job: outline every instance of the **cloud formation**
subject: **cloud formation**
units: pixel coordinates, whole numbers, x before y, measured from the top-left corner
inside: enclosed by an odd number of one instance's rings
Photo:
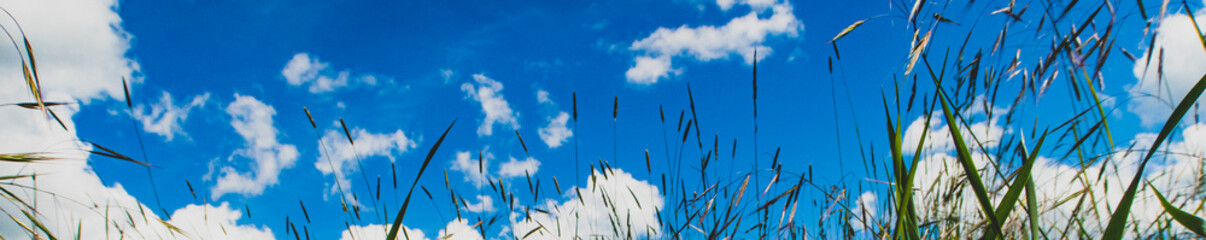
[[[538,134],[542,141],[551,149],[559,147],[566,142],[569,138],[573,136],[573,131],[567,127],[570,116],[567,112],[562,111],[555,117],[548,118],[548,124],[544,127],[538,129]]]
[[[1147,49],[1140,58],[1135,61],[1133,72],[1137,79],[1136,83],[1125,86],[1132,99],[1127,106],[1129,111],[1138,115],[1145,127],[1163,122],[1177,104],[1206,72],[1206,50],[1197,36],[1193,22],[1186,14],[1173,14],[1161,20],[1158,27],[1154,31],[1156,35],[1151,49]],[[1197,18],[1197,26],[1206,26],[1206,18]],[[1199,9],[1194,15],[1206,15],[1206,9]],[[1200,104],[1206,100],[1199,100]],[[1201,31],[1206,31],[1204,27]]]
[[[489,153],[488,148],[478,153],[481,155],[477,158],[474,158],[472,152],[466,151],[458,151],[451,163],[450,170],[461,173],[464,177],[464,181],[472,183],[478,190],[488,183],[489,179],[489,170],[490,166],[489,161],[494,158],[493,154]]]
[[[372,224],[365,226],[352,226],[348,229],[342,230],[340,240],[374,239],[386,239],[390,226],[378,224]],[[404,224],[399,234],[399,239],[422,240],[431,240],[420,230],[407,227]]]
[[[535,175],[539,169],[541,162],[532,157],[528,157],[522,161],[515,158],[511,157],[509,161],[501,164],[498,173],[499,177],[504,179],[508,178],[521,177],[527,176],[528,174]]]
[[[397,130],[392,133],[373,133],[361,128],[354,128],[350,130],[355,145],[349,142],[343,131],[329,130],[320,138],[319,146],[322,153],[313,165],[324,175],[336,175],[336,184],[330,184],[327,190],[327,194],[336,194],[342,189],[350,200],[352,186],[348,176],[358,171],[360,162],[371,157],[385,157],[394,162],[397,156],[403,154],[416,147],[417,143],[409,137],[401,130]]]
[[[628,82],[636,84],[653,84],[660,80],[682,72],[682,68],[675,68],[672,63],[673,59],[686,57],[702,63],[718,59],[726,59],[734,55],[740,55],[748,65],[754,61],[755,49],[759,60],[771,54],[773,49],[762,44],[770,37],[783,36],[790,38],[797,37],[804,25],[794,15],[791,3],[765,0],[734,1],[730,0],[721,0],[716,3],[723,9],[727,10],[737,3],[751,6],[751,12],[743,16],[732,19],[723,26],[713,26],[709,25],[694,27],[683,25],[676,28],[659,28],[647,37],[634,41],[628,49],[639,54],[634,59],[634,64],[624,73]],[[760,18],[759,13],[770,11],[771,15],[766,18]]]
[[[163,137],[168,141],[172,141],[175,136],[183,136],[187,138],[187,134],[182,127],[186,121],[191,110],[196,107],[204,107],[211,94],[207,93],[195,96],[187,103],[180,105],[175,105],[170,93],[164,91],[158,101],[149,105],[141,104],[134,107],[133,115],[141,124],[145,131],[159,135]]]
[[[93,145],[82,143],[77,136],[76,127],[90,128],[94,126],[76,126],[73,116],[93,100],[124,100],[121,80],[123,76],[137,83],[138,62],[126,57],[131,37],[123,28],[117,0],[54,0],[32,1],[0,0],[0,5],[13,14],[26,30],[38,61],[38,71],[45,100],[49,102],[68,102],[76,104],[52,108],[64,123],[65,130],[38,111],[12,107],[0,109],[0,129],[5,137],[0,138],[0,153],[43,152],[53,159],[46,163],[24,163],[0,162],[0,176],[38,174],[37,191],[15,186],[35,186],[31,178],[6,179],[6,189],[14,194],[17,199],[7,199],[9,204],[0,204],[0,211],[18,214],[23,210],[35,211],[34,217],[57,237],[70,238],[81,232],[90,238],[171,239],[186,236],[220,236],[225,239],[274,239],[267,227],[236,223],[241,217],[238,211],[231,211],[224,202],[218,206],[191,204],[176,210],[166,222],[179,228],[181,232],[173,232],[161,222],[160,211],[143,204],[125,190],[121,183],[105,185],[89,165],[90,160],[105,161],[109,159],[90,155]],[[0,81],[0,103],[31,102],[28,91],[22,81]],[[21,77],[19,55],[10,48],[3,48],[0,54],[9,60],[0,61],[0,75]],[[15,221],[0,221],[0,235],[10,239],[19,239],[31,236]],[[165,117],[161,114],[155,129],[169,129],[175,117]],[[28,209],[17,201],[38,202],[34,209]],[[219,228],[225,228],[227,236],[220,235]],[[15,26],[3,23],[11,31]],[[18,220],[23,224],[30,225],[30,221]],[[142,166],[127,165],[136,169]]]
[[[481,240],[485,238],[475,229],[469,225],[469,221],[463,218],[457,218],[447,224],[445,228],[440,230],[438,235],[441,240]]]
[[[467,204],[465,209],[470,212],[475,213],[486,213],[493,212],[496,210],[493,202],[493,198],[487,195],[477,195],[476,197],[478,201],[477,203],[473,203]]]
[[[229,193],[235,193],[247,196],[256,196],[262,193],[265,188],[278,183],[281,170],[290,168],[295,164],[299,154],[297,148],[293,145],[280,143],[277,139],[278,130],[274,124],[273,117],[276,113],[274,108],[250,96],[235,94],[236,100],[226,107],[226,111],[232,118],[231,125],[244,140],[244,147],[235,151],[227,160],[237,164],[241,162],[236,160],[248,159],[252,160],[249,172],[242,172],[231,166],[222,166],[216,183],[211,189],[211,197],[215,199]]]
[[[548,214],[533,212],[525,218],[520,211],[510,215],[511,232],[515,238],[521,238],[534,229],[541,228],[525,239],[572,239],[576,237],[587,238],[594,236],[611,236],[617,233],[627,237],[630,233],[633,238],[642,238],[656,239],[663,235],[656,214],[664,207],[664,199],[657,187],[645,181],[634,179],[631,174],[625,172],[621,169],[615,169],[592,172],[586,187],[574,187],[567,189],[561,199],[545,199],[541,202],[527,207],[545,210]],[[631,233],[628,228],[613,229],[613,224],[617,226],[632,226]],[[612,216],[613,212],[623,217]],[[577,197],[580,192],[581,200]]]
[[[330,68],[330,63],[321,61],[316,57],[309,56],[311,55],[303,52],[297,53],[286,63],[285,67],[281,70],[281,74],[285,79],[287,83],[293,86],[297,86],[308,85],[308,91],[315,94],[334,91],[340,88],[347,87],[351,84],[362,84],[372,86],[378,83],[378,76],[370,74],[359,74],[354,76],[349,70],[336,71]]]
[[[462,83],[461,90],[466,93],[466,98],[479,103],[485,116],[477,130],[478,136],[492,136],[494,123],[501,124],[517,130],[520,126],[517,120],[519,114],[513,111],[508,103],[502,94],[503,84],[482,74],[473,74],[474,83]]]

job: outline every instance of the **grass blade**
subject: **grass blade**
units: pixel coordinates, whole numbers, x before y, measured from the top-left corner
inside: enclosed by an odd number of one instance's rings
[[[1206,237],[1206,227],[1206,223],[1200,218],[1177,208],[1168,202],[1166,199],[1155,187],[1148,183],[1149,186],[1156,195],[1164,209],[1167,212],[1179,223],[1184,227],[1196,233],[1200,237]]]
[[[976,166],[972,159],[971,153],[963,139],[961,132],[958,126],[959,121],[956,121],[944,92],[939,85],[938,93],[949,130],[957,149],[958,157],[983,211],[990,221],[992,230],[1001,235],[1001,226],[1000,221],[994,216],[994,208],[991,201],[988,196],[986,188],[981,179]]]
[[[432,146],[424,160],[414,181],[404,201],[395,218],[387,237],[388,240],[393,240],[397,239],[398,232],[400,228],[413,193],[414,187],[420,179],[425,170],[431,161],[434,155],[442,143],[448,133],[455,124],[456,120],[454,120],[443,133],[434,145]]]
[[[1045,130],[1039,139],[1034,148],[1031,152],[1027,153],[1026,159],[1022,167],[1018,169],[1013,184],[1009,185],[1008,191],[997,207],[995,216],[997,220],[1002,222],[1006,221],[1020,196],[1021,192],[1025,187],[1024,186],[1031,181],[1031,171],[1037,159],[1043,143],[1049,131]],[[985,239],[992,239],[996,236],[990,232]],[[1034,204],[1034,202],[1029,202],[1029,204]]]
[[[1176,127],[1182,118],[1196,102],[1204,90],[1206,90],[1206,75],[1204,75],[1190,90],[1178,105],[1167,120],[1163,127],[1145,156],[1139,165],[1136,172],[1123,196],[1114,211],[1107,227],[1104,232],[1103,239],[1110,240],[1121,239],[1134,198],[1136,192],[1147,163],[1157,151],[1159,147],[1166,139]]]

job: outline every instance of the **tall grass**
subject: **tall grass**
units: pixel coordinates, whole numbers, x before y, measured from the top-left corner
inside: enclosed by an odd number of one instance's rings
[[[548,192],[547,178],[526,173],[526,190],[502,179],[487,179],[491,191],[508,206],[504,214],[470,213],[468,201],[449,184],[447,169],[443,169],[446,195],[434,186],[435,194],[419,182],[457,121],[451,123],[429,149],[400,204],[381,199],[381,191],[398,193],[396,168],[391,164],[392,189],[382,189],[380,174],[374,186],[358,162],[365,190],[345,189],[337,183],[345,225],[388,224],[387,239],[410,239],[403,227],[416,189],[420,189],[443,219],[444,210],[455,210],[455,219],[468,221],[480,235],[509,229],[513,238],[557,237],[579,239],[801,239],[805,238],[946,239],[1018,239],[1203,237],[1202,206],[1189,206],[1166,197],[1144,177],[1151,158],[1177,154],[1161,149],[1206,89],[1206,75],[1180,99],[1151,144],[1144,149],[1116,146],[1109,119],[1114,109],[1103,92],[1102,70],[1115,46],[1120,21],[1136,21],[1112,2],[954,3],[919,0],[912,3],[890,1],[894,12],[853,22],[827,42],[834,51],[828,62],[838,162],[843,161],[841,129],[836,84],[845,80],[844,63],[840,55],[840,41],[861,36],[860,27],[905,19],[913,37],[893,75],[892,85],[881,88],[884,137],[864,142],[860,129],[880,127],[853,125],[867,177],[862,181],[821,182],[795,153],[798,149],[776,147],[774,153],[760,151],[767,143],[759,143],[757,51],[751,66],[751,154],[739,158],[735,137],[730,152],[730,169],[741,174],[724,176],[714,164],[720,160],[719,134],[715,134],[711,150],[703,145],[703,120],[697,112],[712,107],[696,103],[691,84],[684,83],[688,105],[681,108],[675,129],[667,127],[666,111],[677,107],[658,104],[658,123],[626,118],[626,123],[662,124],[665,169],[653,167],[658,156],[643,147],[648,180],[660,177],[658,187],[665,203],[642,202],[630,186],[599,187],[599,182],[618,177],[617,168],[640,169],[619,158],[618,96],[613,96],[613,159],[588,162],[589,173],[580,167],[579,147],[600,148],[577,143],[581,133],[574,137],[574,181],[566,188],[553,176],[553,192]],[[55,238],[38,213],[37,203],[30,203],[10,189],[38,189],[11,182],[35,178],[37,174],[0,176],[0,195],[22,211],[3,213],[34,238]],[[1078,189],[1063,196],[1041,196],[1035,170],[1043,156],[1054,156],[1078,166],[1073,172]],[[30,43],[19,44],[9,35],[19,53],[31,102],[0,104],[40,111],[65,127],[51,109],[68,103],[44,102]],[[540,206],[523,206],[521,199],[539,200],[541,191],[585,204],[588,199],[603,199],[608,229],[593,229],[602,223],[583,223],[579,209],[544,209]],[[1061,122],[1054,127],[1037,120],[1027,126],[1023,109],[1045,107],[1037,103],[1054,97],[1045,93],[1053,85],[1066,84],[1071,116],[1050,116]],[[1154,193],[1167,214],[1155,223],[1140,224],[1129,216],[1144,187]],[[306,223],[285,218],[284,232],[295,239],[310,238],[311,213],[331,209],[308,209],[299,198],[299,210]],[[657,224],[634,226],[631,213],[617,210],[629,196],[637,209],[655,208]],[[1133,152],[1143,154],[1131,179],[1103,177],[1107,171],[1118,171],[1117,159]],[[60,160],[41,152],[0,153],[0,161],[33,164]],[[144,165],[151,172],[145,156],[139,161],[93,142],[93,154]],[[999,120],[1016,133],[994,135],[976,128],[977,121],[994,125]],[[538,224],[535,228],[518,230],[501,225],[513,216],[520,221]],[[1154,14],[1149,16],[1143,2],[1137,1],[1144,25],[1160,24]],[[863,192],[888,198],[874,207],[860,200]],[[974,40],[972,31],[996,31],[991,42]],[[1104,192],[1112,181],[1126,183],[1123,194]],[[360,209],[357,195],[369,193],[373,208]],[[553,223],[534,221],[533,216],[564,214]],[[573,92],[573,129],[578,130],[578,100]],[[303,108],[317,140],[320,132],[309,109]],[[934,147],[949,140],[956,155],[944,158],[946,150]],[[342,117],[339,122],[351,148],[356,144]],[[960,10],[992,12],[959,20]],[[518,130],[514,134],[525,154],[532,155]],[[921,129],[905,128],[906,119],[919,120]],[[769,165],[761,165],[760,154],[774,154]],[[915,130],[921,130],[916,142],[906,141]],[[1071,216],[1051,216],[1069,207]],[[479,171],[485,172],[483,154],[479,153]],[[776,87],[773,81],[763,81],[761,87]],[[373,217],[361,218],[361,211],[372,211]],[[333,151],[319,140],[322,153]],[[697,148],[687,147],[693,134]],[[127,107],[133,110],[127,85]],[[560,229],[562,220],[574,229]],[[251,207],[245,205],[246,216],[251,217]],[[1206,39],[1198,32],[1205,52]],[[191,183],[185,182],[196,200]],[[323,220],[314,224],[338,224]],[[457,232],[434,238],[450,238]]]

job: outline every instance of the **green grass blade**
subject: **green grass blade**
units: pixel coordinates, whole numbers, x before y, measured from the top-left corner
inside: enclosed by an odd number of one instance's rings
[[[1006,220],[1016,204],[1025,185],[1031,181],[1031,171],[1037,159],[1043,143],[1049,131],[1045,130],[1039,139],[1034,148],[1031,152],[1024,152],[1026,160],[1021,167],[1017,171],[1013,184],[1009,185],[1009,190],[999,204],[995,212],[995,216],[997,220],[1003,222]],[[992,239],[996,235],[990,232],[985,239]]]
[[[949,130],[957,149],[958,157],[981,207],[984,212],[985,216],[989,218],[992,230],[1001,235],[1001,226],[1000,221],[994,215],[994,208],[989,197],[975,165],[972,159],[971,153],[964,141],[956,120],[950,108],[944,91],[939,87],[938,93]]]
[[[1040,233],[1038,223],[1039,223],[1038,218],[1039,214],[1036,195],[1034,183],[1033,178],[1026,183],[1025,187],[1026,192],[1028,217],[1029,217],[1030,239],[1039,239]]]
[[[911,184],[916,168],[916,161],[914,161],[913,168],[906,173],[903,157],[902,149],[901,136],[897,131],[893,124],[892,115],[888,107],[885,96],[881,93],[881,99],[884,103],[884,108],[886,119],[886,125],[888,132],[889,141],[897,187],[896,188],[896,203],[898,213],[896,235],[904,234],[909,239],[920,239],[918,227],[916,224],[916,218],[912,201],[912,189]],[[923,133],[918,149],[914,154],[914,160],[918,160],[916,156],[920,153],[920,145],[923,145],[926,138],[924,133],[928,132],[928,118],[927,116],[926,129]]]
[[[1200,237],[1206,237],[1206,223],[1200,218],[1182,210],[1177,208],[1167,201],[1165,197],[1153,186],[1152,187],[1149,182],[1149,186],[1156,195],[1164,209],[1167,212],[1179,223],[1184,227],[1195,233]]]
[[[1148,152],[1140,163],[1132,180],[1112,215],[1108,225],[1104,232],[1103,239],[1110,240],[1117,239],[1121,239],[1135,194],[1147,163],[1157,151],[1159,147],[1166,139],[1176,127],[1179,122],[1195,103],[1202,93],[1206,88],[1206,75],[1204,75],[1190,90],[1178,105],[1167,120],[1162,129],[1149,149]]]
[[[411,198],[413,193],[414,188],[419,180],[448,133],[455,124],[456,120],[454,120],[436,142],[429,151],[423,162],[415,179],[404,201],[395,218],[387,237],[388,240],[393,240],[397,239],[398,232],[403,220]]]

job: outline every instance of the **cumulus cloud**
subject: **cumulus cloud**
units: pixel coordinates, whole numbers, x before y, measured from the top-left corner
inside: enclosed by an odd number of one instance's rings
[[[346,87],[353,83],[358,83],[366,85],[377,85],[379,77],[371,74],[362,74],[354,76],[349,70],[336,71],[330,68],[330,63],[321,61],[317,57],[313,57],[306,53],[297,53],[286,63],[285,67],[281,70],[281,74],[290,85],[297,86],[308,85],[308,90],[312,93],[319,93],[330,92],[340,88]]]
[[[42,88],[46,91],[55,92],[86,103],[94,99],[123,99],[122,76],[136,82],[141,81],[136,75],[139,67],[137,62],[126,57],[126,52],[130,47],[130,36],[121,25],[122,20],[116,11],[118,6],[116,0],[83,1],[65,0],[31,1],[5,0],[0,2],[20,23],[33,47]],[[4,102],[30,102],[30,95],[23,81],[0,81],[0,99]],[[22,76],[21,63],[18,57],[25,55],[12,48],[0,48],[0,55],[6,59],[0,62],[0,76]],[[11,31],[17,27],[6,22],[5,26]],[[20,35],[13,35],[20,41]]]
[[[273,117],[276,113],[275,109],[253,97],[235,94],[236,100],[226,107],[226,111],[232,118],[231,125],[244,140],[244,147],[235,151],[228,159],[233,162],[237,159],[249,159],[253,161],[249,167],[251,172],[242,172],[231,166],[222,167],[216,183],[211,189],[211,196],[215,199],[229,193],[235,193],[247,196],[255,196],[261,194],[266,187],[277,184],[281,170],[291,168],[295,163],[298,157],[298,151],[294,145],[280,143],[277,139],[278,132],[274,124]]]
[[[466,205],[466,210],[473,213],[493,212],[496,210],[494,206],[492,197],[485,195],[477,195],[478,202],[469,204]]]
[[[470,83],[463,83],[460,88],[466,93],[466,97],[480,103],[482,111],[485,116],[477,130],[478,136],[491,136],[494,124],[501,124],[509,126],[513,129],[518,129],[520,126],[517,120],[519,114],[512,110],[502,94],[503,84],[482,74],[473,74],[473,78],[476,84]]]
[[[562,110],[557,116],[548,119],[548,125],[539,129],[538,132],[540,138],[550,149],[554,149],[560,146],[573,136],[573,131],[566,127],[569,120],[570,115]]]
[[[527,174],[536,174],[541,163],[534,158],[528,157],[524,160],[519,160],[513,157],[511,157],[509,161],[501,164],[498,172],[499,178],[510,178],[527,176]]]
[[[217,206],[209,205],[195,205],[191,204],[174,212],[169,223],[183,231],[187,237],[205,239],[275,239],[272,231],[265,226],[245,225],[240,225],[236,222],[241,219],[243,213],[239,209],[231,208],[226,201]]]
[[[902,138],[902,152],[907,155],[915,154],[916,147],[921,141],[922,135],[925,134],[925,146],[922,150],[926,152],[951,152],[955,150],[955,146],[950,134],[949,128],[944,124],[942,111],[935,111],[930,113],[929,129],[924,128],[927,120],[923,117],[919,117],[909,124]],[[983,147],[989,149],[994,148],[1000,144],[1001,137],[1013,131],[1000,127],[998,121],[999,113],[992,118],[960,125],[959,129],[963,134],[974,135],[981,142],[971,147],[978,148]],[[975,103],[961,113],[961,116],[969,116],[973,117],[986,116],[987,111],[984,106],[991,106],[983,95],[979,95],[974,98]],[[1009,110],[992,106],[992,112],[1005,112]]]
[[[877,196],[872,192],[868,191],[861,194],[856,200],[856,204],[852,211],[854,220],[850,220],[851,227],[857,230],[862,230],[868,227],[872,220],[876,219],[877,215]]]
[[[341,234],[340,240],[373,239],[386,239],[390,226],[378,224],[372,224],[365,226],[352,226],[348,229],[343,230]],[[429,240],[430,238],[426,237],[423,231],[407,227],[404,224],[399,234],[399,239],[422,240]]]
[[[438,236],[433,236],[437,239],[446,240],[480,240],[485,239],[476,230],[470,226],[468,220],[462,218],[458,218],[448,223],[443,229],[438,232]],[[342,231],[340,240],[367,239],[385,239],[391,226],[376,224],[371,224],[366,226],[352,226],[348,229]],[[423,231],[402,225],[402,230],[399,234],[399,239],[424,240],[431,240]]]
[[[506,162],[499,164],[497,172],[492,172],[491,162],[495,157],[487,147],[481,151],[477,152],[479,156],[475,156],[473,152],[465,151],[458,151],[453,159],[450,163],[449,169],[462,175],[465,182],[469,182],[479,189],[489,184],[491,180],[496,181],[505,180],[511,178],[526,176],[526,173],[536,174],[539,169],[540,161],[531,157],[521,160],[512,157]]]
[[[0,153],[12,153],[36,151],[46,152],[55,159],[48,163],[25,164],[0,161],[0,176],[38,174],[37,191],[14,186],[34,186],[34,182],[29,178],[5,181],[11,187],[4,187],[23,201],[29,203],[38,202],[36,216],[55,236],[74,236],[76,232],[91,233],[86,236],[100,237],[108,233],[108,237],[115,239],[123,237],[129,239],[161,239],[180,238],[180,234],[172,231],[160,222],[160,211],[143,204],[127,192],[121,182],[106,186],[88,164],[90,146],[79,142],[74,131],[68,132],[56,126],[47,125],[40,112],[28,110],[0,109],[0,114],[13,117],[0,118],[0,132],[9,137],[0,140]],[[167,222],[181,229],[186,236],[220,236],[224,239],[272,239],[271,232],[267,227],[236,224],[240,218],[238,210],[230,210],[223,202],[220,206],[191,204],[175,211]],[[18,239],[29,234],[13,221],[0,221],[0,235]],[[74,130],[76,125],[70,118],[79,109],[65,108],[56,108],[56,112],[62,117],[67,128]],[[12,198],[0,205],[0,212],[18,213],[25,208]],[[225,228],[231,236],[224,236],[217,228]],[[23,224],[30,225],[29,221],[21,220]],[[132,168],[141,168],[135,165],[128,165]],[[51,99],[62,99],[56,96]]]
[[[1194,23],[1186,14],[1173,14],[1161,20],[1158,28],[1154,31],[1156,35],[1151,49],[1147,49],[1143,55],[1135,61],[1133,72],[1138,81],[1126,87],[1132,99],[1128,105],[1128,110],[1138,115],[1145,126],[1150,126],[1164,121],[1176,105],[1206,72],[1206,54],[1195,30]],[[1206,18],[1197,18],[1197,26],[1206,26]],[[1206,14],[1206,9],[1200,9],[1194,14],[1199,15]],[[1199,100],[1200,104],[1206,100]]]
[[[470,182],[479,189],[488,183],[490,177],[488,175],[490,166],[489,161],[494,158],[493,154],[489,154],[488,149],[481,151],[479,158],[473,158],[472,153],[467,151],[458,151],[454,159],[451,163],[450,169],[456,172],[460,172],[464,177],[464,181]]]
[[[445,228],[439,231],[439,238],[443,240],[480,240],[484,239],[480,233],[469,224],[468,220],[461,218],[457,218],[447,224]]]
[[[0,136],[0,153],[42,152],[54,159],[47,163],[22,163],[0,162],[0,176],[38,174],[37,191],[16,186],[34,186],[31,178],[7,180],[5,188],[21,201],[38,203],[35,209],[28,209],[13,199],[0,204],[0,211],[19,214],[22,210],[36,212],[35,216],[54,236],[67,237],[82,233],[92,238],[169,239],[185,236],[223,236],[214,229],[225,228],[230,237],[219,237],[226,239],[274,239],[267,227],[236,224],[240,217],[237,211],[228,211],[227,205],[190,205],[175,211],[168,223],[179,228],[182,232],[174,232],[160,222],[159,211],[143,204],[127,192],[120,182],[106,186],[88,164],[92,147],[79,141],[73,116],[92,100],[122,99],[121,76],[137,81],[137,62],[125,57],[130,37],[122,28],[116,0],[82,1],[66,0],[20,1],[0,0],[0,4],[13,14],[25,29],[38,61],[38,70],[46,101],[83,103],[52,108],[61,119],[68,130],[62,129],[39,112],[21,108],[0,108]],[[30,98],[22,81],[0,81],[0,103],[30,102]],[[0,61],[0,74],[7,76],[21,76],[20,61],[14,60],[21,55],[10,49],[0,49],[0,56],[12,57],[13,61]],[[0,235],[10,239],[18,239],[32,237],[15,221],[0,221]],[[16,27],[3,22],[10,31]],[[18,220],[29,226],[30,221]]]
[[[549,123],[545,126],[538,129],[538,134],[541,139],[550,149],[554,149],[560,146],[569,138],[573,136],[573,131],[566,127],[567,122],[568,123],[570,116],[567,112],[561,111],[554,116],[545,117]],[[556,103],[550,99],[548,92],[542,89],[537,91],[537,102],[551,108],[556,108]]]
[[[667,78],[671,75],[676,75],[681,74],[682,69],[672,69],[671,60],[671,56],[660,56],[656,57],[644,56],[637,56],[634,60],[635,64],[624,73],[630,83],[643,84],[652,84],[663,78]]]
[[[348,194],[347,198],[351,200],[351,182],[348,176],[358,170],[359,162],[357,156],[362,160],[372,157],[387,157],[392,163],[400,155],[416,147],[417,143],[405,135],[403,131],[397,130],[392,133],[373,133],[361,128],[352,128],[351,132],[355,145],[348,141],[344,133],[336,130],[329,130],[321,137],[319,146],[325,148],[314,164],[316,168],[325,175],[335,175],[337,183],[329,185],[328,194],[338,193],[341,188]]]
[[[663,235],[656,214],[664,207],[664,200],[657,187],[645,181],[634,179],[629,173],[617,168],[604,172],[594,171],[586,188],[576,187],[568,189],[560,199],[546,199],[542,202],[529,207],[548,211],[550,214],[536,213],[524,217],[518,212],[510,215],[511,233],[517,238],[523,238],[525,234],[539,227],[542,228],[525,239],[558,239],[589,238],[593,236],[612,236],[617,232],[625,236],[629,235],[629,228],[613,229],[613,221],[616,226],[632,226],[631,235],[635,238],[657,239]],[[623,217],[614,217],[613,212]],[[577,197],[580,192],[581,200]]]
[[[709,25],[694,27],[683,25],[673,29],[660,27],[647,37],[634,41],[628,49],[641,54],[634,58],[634,64],[626,71],[625,75],[629,83],[640,84],[652,84],[671,75],[680,73],[681,69],[672,67],[672,58],[688,57],[701,62],[705,62],[720,59],[726,59],[734,55],[740,55],[747,64],[753,63],[755,48],[759,59],[771,54],[772,49],[762,44],[770,37],[776,36],[797,37],[804,25],[794,16],[793,7],[790,3],[771,0],[747,0],[743,1],[721,0],[716,3],[723,9],[727,10],[737,3],[751,6],[751,12],[743,16],[732,19],[723,26],[713,26]],[[771,15],[766,18],[760,18],[759,13],[770,11]]]
[[[135,105],[133,114],[134,118],[138,119],[145,131],[159,135],[170,141],[176,136],[185,136],[187,139],[187,134],[181,127],[186,121],[191,110],[196,107],[204,107],[211,94],[207,93],[195,96],[187,103],[180,105],[175,105],[170,93],[163,91],[159,101],[148,106],[144,104]]]

